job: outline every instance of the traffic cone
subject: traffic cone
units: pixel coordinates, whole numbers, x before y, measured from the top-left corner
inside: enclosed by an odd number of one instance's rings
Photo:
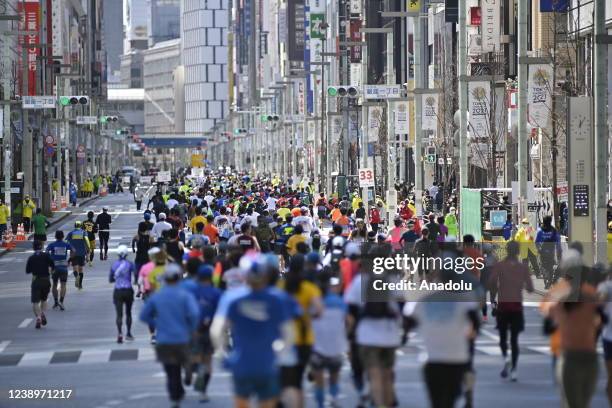
[[[23,223],[20,223],[19,225],[18,223],[17,234],[15,238],[15,241],[26,241],[27,239],[24,228]]]
[[[14,249],[16,244],[15,243],[13,239],[12,229],[8,228],[3,237],[3,241],[2,246],[3,247],[10,250],[10,249]]]
[[[51,210],[53,211],[57,211],[58,207],[57,209],[57,205],[56,201],[52,201],[51,204]]]
[[[67,208],[67,201],[65,197],[61,197],[61,207],[62,209]]]

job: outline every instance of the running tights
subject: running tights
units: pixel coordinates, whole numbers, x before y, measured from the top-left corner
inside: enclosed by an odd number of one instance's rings
[[[110,233],[107,231],[101,231],[99,232],[100,246],[100,256],[102,257],[103,253],[105,256],[108,252],[108,245],[109,237]]]
[[[131,312],[133,301],[133,289],[116,289],[114,293],[114,303],[116,311],[116,324],[118,333],[122,333],[123,313],[123,308],[125,304],[126,325],[127,333],[130,334],[131,332],[132,320],[132,312]]]
[[[518,340],[520,331],[510,326],[509,328],[510,332],[510,337],[512,369],[515,369],[516,367],[519,356],[519,344]],[[507,356],[507,351],[508,347],[507,340],[507,336],[508,330],[499,330],[499,343],[502,354],[505,359]]]

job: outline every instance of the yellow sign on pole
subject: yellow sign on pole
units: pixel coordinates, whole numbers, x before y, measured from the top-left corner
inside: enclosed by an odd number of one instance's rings
[[[204,155],[202,154],[192,154],[191,157],[191,167],[204,167]]]
[[[413,13],[419,13],[421,9],[421,1],[423,0],[407,0],[407,11]]]

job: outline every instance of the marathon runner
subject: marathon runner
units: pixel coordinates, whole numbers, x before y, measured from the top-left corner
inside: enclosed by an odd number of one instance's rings
[[[130,341],[135,340],[131,333],[132,319],[132,315],[131,311],[134,298],[134,292],[132,286],[132,281],[133,277],[136,273],[134,264],[127,259],[128,255],[128,248],[124,245],[120,245],[117,250],[119,259],[113,263],[110,270],[109,279],[109,283],[114,283],[113,302],[115,306],[116,314],[116,324],[118,333],[117,338],[117,343],[123,343],[122,326],[124,305],[125,305],[126,327],[126,340]]]
[[[82,223],[83,229],[87,232],[87,236],[90,244],[90,251],[88,260],[89,266],[92,266],[94,256],[94,252],[96,247],[95,240],[96,242],[96,233],[98,232],[98,228],[96,223],[94,220],[94,212],[90,210],[87,214],[87,219]]]
[[[82,290],[83,276],[83,268],[85,264],[85,260],[90,250],[89,243],[86,232],[82,228],[82,224],[80,221],[76,221],[74,230],[68,233],[66,239],[73,249],[71,260],[74,269],[75,283],[75,287]]]
[[[112,222],[111,216],[108,213],[108,208],[103,207],[103,212],[97,216],[95,222],[98,228],[98,232],[100,240],[100,260],[106,260],[108,252],[108,245],[110,237],[110,226]]]
[[[35,240],[33,244],[34,254],[29,257],[26,264],[26,274],[31,274],[33,277],[31,285],[31,300],[36,320],[36,330],[47,325],[47,319],[45,315],[46,305],[49,292],[51,287],[50,278],[50,274],[54,267],[54,263],[51,257],[48,253],[42,251],[43,245],[42,241]]]
[[[54,262],[55,266],[52,276],[52,293],[54,300],[54,304],[53,309],[59,308],[61,311],[65,311],[64,302],[66,291],[66,287],[68,271],[68,264],[69,260],[72,256],[73,249],[71,245],[64,241],[64,232],[58,229],[55,233],[55,238],[56,240],[47,246],[46,251],[50,255]],[[57,290],[58,281],[60,285],[59,300],[58,302],[58,288]]]

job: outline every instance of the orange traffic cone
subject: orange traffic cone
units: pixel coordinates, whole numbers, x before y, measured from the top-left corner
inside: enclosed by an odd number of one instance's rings
[[[8,228],[3,237],[3,240],[2,247],[9,249],[9,250],[15,248],[15,243],[13,239],[12,229]]]
[[[65,197],[61,197],[61,208],[67,208],[67,201]]]
[[[22,223],[20,223],[19,225],[18,223],[17,234],[15,238],[15,241],[26,241],[27,239],[24,227]]]

